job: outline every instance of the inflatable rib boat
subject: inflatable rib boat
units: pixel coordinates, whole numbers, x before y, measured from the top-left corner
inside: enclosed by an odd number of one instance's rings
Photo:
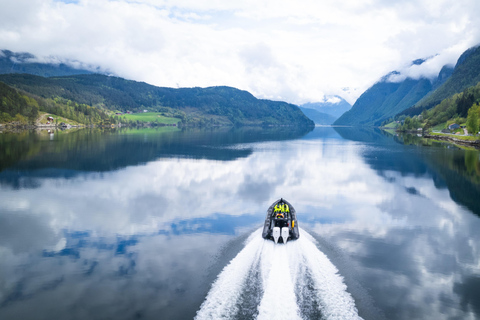
[[[272,240],[276,243],[285,243],[290,240],[295,240],[299,238],[299,232],[295,209],[293,207],[289,202],[282,198],[274,202],[268,209],[263,229],[262,238]]]

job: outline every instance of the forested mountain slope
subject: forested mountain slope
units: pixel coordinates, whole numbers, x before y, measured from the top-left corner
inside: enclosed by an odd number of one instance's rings
[[[40,111],[59,116],[83,124],[100,124],[106,121],[109,123],[119,122],[113,116],[104,110],[86,105],[77,103],[73,101],[57,97],[53,99],[49,98],[43,98],[33,94],[24,91],[18,90],[0,81],[0,124],[9,124],[24,126],[22,125],[33,124],[37,122],[41,116]]]
[[[448,67],[444,67],[440,72],[436,79],[432,80],[424,78],[416,79],[407,78],[400,82],[394,82],[390,80],[393,76],[398,75],[398,72],[393,72],[385,76],[360,96],[351,109],[340,117],[334,124],[337,125],[350,125],[373,126],[379,125],[385,120],[395,115],[412,106],[424,97],[429,94],[443,83],[452,74],[452,69]],[[414,64],[421,64],[425,60],[416,60]]]
[[[403,114],[412,115],[420,114],[423,110],[432,108],[441,103],[445,99],[463,91],[468,88],[476,85],[480,80],[480,46],[476,46],[465,51],[458,60],[451,76],[436,90],[431,94],[420,101],[414,106],[404,111]]]
[[[313,126],[314,122],[307,118],[297,106],[284,102],[257,99],[248,92],[225,86],[202,88],[181,88],[177,89],[153,86],[142,82],[138,82],[115,77],[96,74],[46,78],[27,74],[6,74],[0,76],[0,81],[14,87],[44,98],[53,98],[57,97],[99,108],[111,110],[140,112],[146,109],[150,111],[162,111],[166,108],[181,111],[186,114],[195,114],[206,119],[222,119],[236,125],[280,125]]]
[[[0,83],[0,123],[5,122],[13,121],[16,116],[18,121],[23,121],[27,120],[32,121],[38,116],[39,108],[37,101],[25,95],[20,94],[16,90],[1,82]],[[22,119],[24,116],[26,119]]]

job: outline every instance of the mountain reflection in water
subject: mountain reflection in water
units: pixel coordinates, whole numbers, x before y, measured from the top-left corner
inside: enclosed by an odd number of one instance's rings
[[[360,316],[365,319],[480,318],[479,221],[479,153],[437,144],[404,145],[405,141],[374,131],[345,128],[318,127],[312,132],[289,132],[287,128],[264,130],[249,128],[239,130],[185,131],[130,130],[117,132],[93,130],[54,134],[54,138],[33,133],[0,135],[0,269],[0,319],[129,319],[133,318],[192,319],[199,309],[217,275],[241,251],[248,236],[262,225],[265,212],[272,201],[284,196],[296,207],[300,225],[316,239],[319,248],[337,268],[354,300]]]

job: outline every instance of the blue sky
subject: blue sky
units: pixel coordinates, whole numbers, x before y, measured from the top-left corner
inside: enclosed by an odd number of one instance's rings
[[[381,77],[392,70],[402,71],[404,75],[434,77],[444,64],[454,64],[463,51],[480,42],[480,23],[475,15],[480,11],[480,4],[477,0],[439,1],[421,0],[389,1],[385,0],[316,1],[310,0],[288,1],[247,0],[243,1],[197,0],[158,1],[150,0],[80,0],[76,1],[38,0],[0,0],[0,49],[32,52],[42,61],[76,61],[76,65],[88,68],[99,67],[116,75],[161,86],[178,87],[228,85],[249,91],[258,97],[300,103],[320,101],[327,95],[340,95],[353,104],[356,98]],[[433,57],[429,62],[419,67],[409,67],[412,59]]]

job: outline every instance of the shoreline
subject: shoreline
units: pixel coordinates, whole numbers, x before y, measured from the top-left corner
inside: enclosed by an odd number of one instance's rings
[[[434,135],[424,134],[423,137],[429,139],[440,141],[444,141],[465,146],[472,146],[478,149],[480,149],[480,140],[467,140],[459,139],[454,137],[439,135]]]

